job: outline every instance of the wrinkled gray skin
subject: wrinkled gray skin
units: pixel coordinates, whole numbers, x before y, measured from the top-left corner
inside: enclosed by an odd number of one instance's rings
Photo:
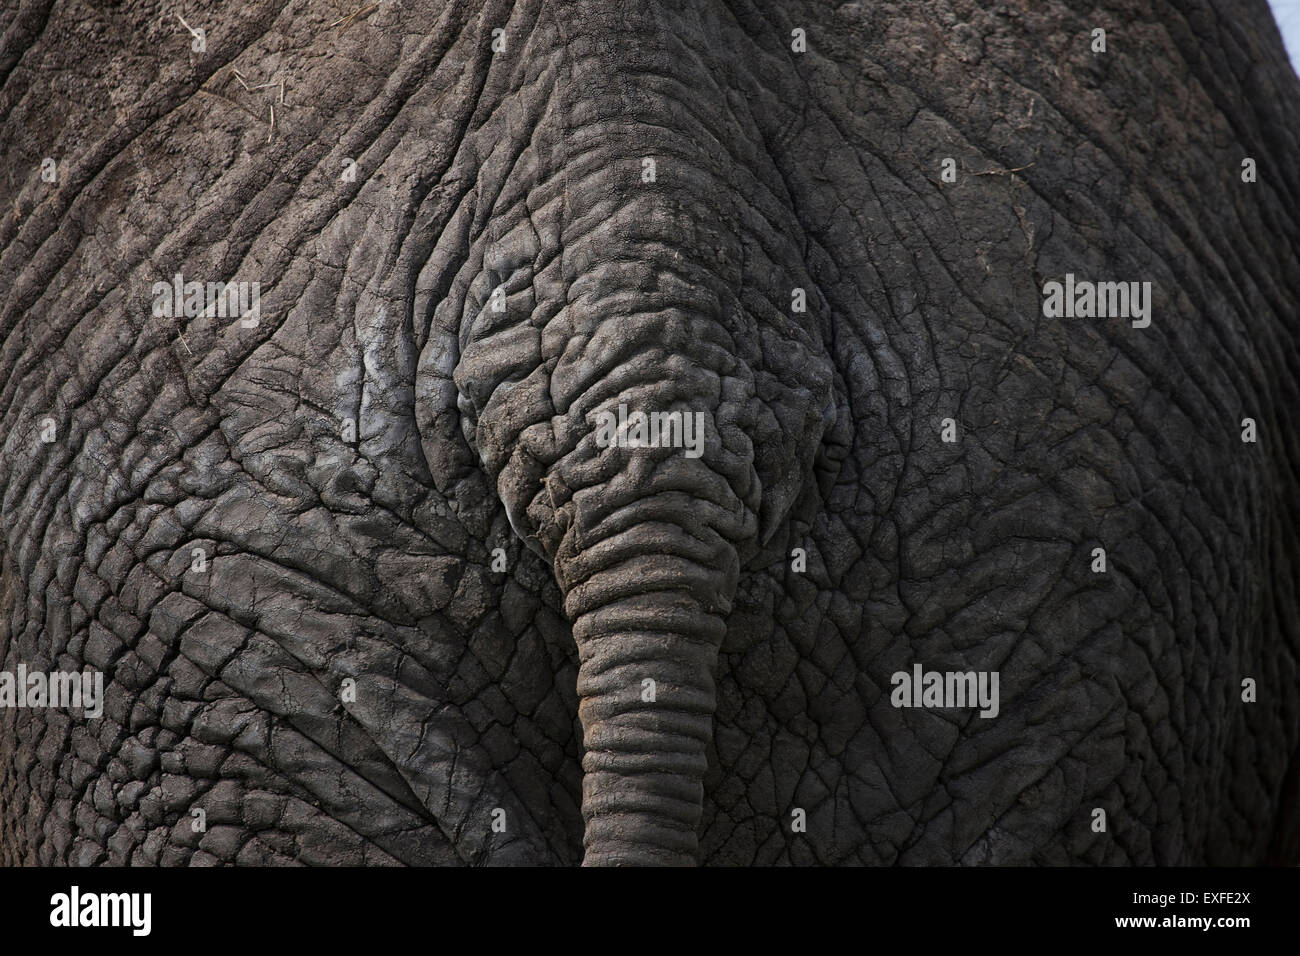
[[[1111,5],[1095,13],[1050,0],[821,3],[389,2],[344,27],[328,25],[360,4],[186,4],[185,19],[207,35],[202,54],[169,9],[26,0],[4,15],[2,53],[0,666],[103,670],[107,699],[101,720],[62,710],[0,710],[0,863],[1249,863],[1297,858],[1295,757],[1300,731],[1297,529],[1300,90],[1262,0]],[[706,453],[596,447],[595,414],[617,405],[705,412]],[[1153,322],[1042,316],[1042,283],[1065,276],[1154,283]],[[999,671],[1001,713],[892,708],[890,677],[912,668]],[[261,282],[262,321],[153,317],[151,284],[186,279]],[[1240,441],[1242,418],[1257,420],[1258,443]],[[41,181],[42,158],[57,158],[58,182]],[[1241,182],[1242,158],[1256,159],[1259,182]],[[1093,28],[1107,29],[1108,52],[1090,51]]]

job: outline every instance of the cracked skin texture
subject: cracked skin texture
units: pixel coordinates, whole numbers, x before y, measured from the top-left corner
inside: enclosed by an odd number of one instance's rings
[[[0,709],[0,862],[7,864],[953,864],[1229,864],[1296,859],[1300,701],[1297,563],[1300,245],[1295,177],[1300,93],[1264,4],[991,2],[646,4],[409,2],[327,30],[338,14],[304,2],[189,6],[186,20],[207,30],[207,52],[154,7],[29,1],[7,16],[1,50],[0,381],[0,669],[94,667],[106,675],[105,715]],[[591,415],[617,401],[704,411],[710,441],[701,459],[593,447]],[[1042,282],[1064,275],[1154,283],[1153,323],[1041,317]],[[890,675],[917,662],[936,670],[999,670],[1001,714],[891,708]],[[262,322],[152,318],[150,285],[173,276],[261,282]],[[657,706],[639,707],[642,676],[658,679]],[[1089,52],[1093,27],[1106,27],[1110,53]],[[1238,440],[1244,416],[1258,421],[1258,444]],[[1258,161],[1259,183],[1240,182],[1242,157]],[[58,158],[57,184],[36,174],[44,156]],[[943,158],[958,160],[958,183],[939,181]],[[957,421],[960,442],[940,442],[941,419]],[[1240,702],[1241,678],[1258,682],[1258,703]],[[1108,549],[1108,574],[1090,572],[1096,546]],[[807,290],[808,312],[791,313],[791,288]],[[793,27],[807,30],[808,53],[790,52]],[[1107,810],[1107,833],[1091,832],[1092,808]],[[807,572],[790,571],[791,549],[807,550]]]

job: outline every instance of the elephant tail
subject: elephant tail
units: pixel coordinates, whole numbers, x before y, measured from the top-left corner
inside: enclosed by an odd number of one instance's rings
[[[640,79],[611,82],[603,72],[585,77],[565,115],[583,121],[546,134],[564,146],[554,167],[525,169],[529,203],[509,206],[528,215],[502,216],[492,241],[474,244],[463,274],[471,277],[441,304],[446,346],[425,347],[432,382],[451,368],[462,433],[494,487],[516,535],[550,563],[572,627],[579,660],[579,711],[585,746],[582,810],[587,864],[682,864],[696,862],[719,654],[741,572],[780,533],[811,475],[826,431],[835,422],[834,377],[823,326],[829,313],[804,265],[797,216],[753,205],[752,174],[725,149],[694,149],[704,138],[672,97],[643,97]],[[618,55],[645,65],[645,82],[659,83],[656,63],[681,61],[680,37],[648,13],[637,46]],[[662,179],[627,181],[628,158],[659,156],[675,171]]]
[[[801,491],[825,427],[830,396],[830,367],[798,329],[781,336],[791,371],[778,376],[762,368],[760,355],[744,354],[759,337],[753,321],[713,273],[711,264],[680,257],[664,260],[667,236],[635,241],[617,223],[593,235],[607,240],[603,257],[570,285],[562,307],[535,302],[532,285],[522,283],[506,315],[554,315],[543,329],[492,317],[485,282],[474,318],[462,329],[463,348],[455,373],[466,436],[478,453],[517,535],[552,565],[579,657],[579,713],[585,749],[582,806],[586,865],[690,864],[697,861],[707,756],[716,704],[717,661],[742,569],[775,534]],[[667,231],[677,223],[648,197],[633,221]]]
[[[714,672],[740,570],[736,547],[716,525],[727,526],[746,511],[737,499],[718,501],[674,489],[640,496],[630,487],[620,502],[618,489],[605,486],[574,497],[574,520],[556,554],[555,566],[579,655],[578,689],[585,748],[582,810],[585,822],[585,865],[655,864],[688,865],[696,862],[706,760],[716,702]],[[717,477],[699,463],[681,459],[660,463],[660,471],[676,471],[678,479],[669,485],[717,487]]]

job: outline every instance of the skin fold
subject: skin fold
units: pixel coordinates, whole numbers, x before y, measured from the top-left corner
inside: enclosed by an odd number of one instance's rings
[[[1300,302],[1300,91],[1265,3],[1203,0],[1097,5],[1021,0],[821,3],[552,1],[192,4],[182,10],[24,0],[0,22],[0,388],[0,671],[92,669],[104,675],[104,714],[0,706],[0,864],[1183,865],[1300,862],[1299,432]],[[997,714],[893,705],[893,675],[924,670],[999,674]],[[1151,283],[1149,327],[1120,316],[1045,316],[1043,285],[1065,278]],[[701,449],[604,447],[599,413],[618,407],[701,415]],[[157,315],[155,283],[258,282],[260,315]]]

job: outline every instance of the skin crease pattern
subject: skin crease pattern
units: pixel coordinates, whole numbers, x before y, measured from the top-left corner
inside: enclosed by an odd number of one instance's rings
[[[1300,430],[1300,219],[1300,89],[1266,5],[1212,0],[1083,4],[1051,0],[924,0],[888,2],[414,0],[341,10],[301,0],[185,6],[22,0],[0,30],[0,865],[1245,865],[1300,862]],[[98,673],[104,709],[6,704],[3,674]]]

